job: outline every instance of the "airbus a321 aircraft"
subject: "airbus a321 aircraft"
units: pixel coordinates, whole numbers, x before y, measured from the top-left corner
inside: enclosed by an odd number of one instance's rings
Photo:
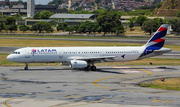
[[[155,56],[163,54],[171,51],[171,49],[165,48],[163,48],[165,41],[165,39],[169,25],[165,24],[164,24],[160,26],[160,27],[147,43],[145,45],[138,47],[31,47],[21,48],[16,50],[6,58],[10,61],[21,63],[25,63],[26,65],[24,69],[28,71],[28,63],[60,63],[63,65],[70,65],[71,68],[76,69],[89,69],[93,71],[95,71],[97,67],[93,65],[96,63],[107,62],[124,62],[138,60]]]

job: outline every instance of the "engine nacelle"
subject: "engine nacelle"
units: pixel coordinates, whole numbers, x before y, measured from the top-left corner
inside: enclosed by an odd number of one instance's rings
[[[86,61],[76,60],[72,60],[70,61],[71,65],[71,68],[84,68],[88,66],[87,62]]]

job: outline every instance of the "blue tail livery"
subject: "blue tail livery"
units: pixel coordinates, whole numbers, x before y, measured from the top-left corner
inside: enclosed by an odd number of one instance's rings
[[[145,45],[145,48],[146,46],[148,50],[149,49],[156,50],[162,48],[164,45],[167,32],[169,24],[168,26],[168,24],[164,24],[160,26],[160,27],[156,32],[151,38]]]
[[[160,27],[150,39],[144,46],[144,50],[142,54],[140,55],[139,59],[147,58],[148,57],[152,56],[156,56],[161,53],[165,51],[169,52],[171,50],[163,48],[165,41],[166,36],[168,29],[168,27],[171,25],[165,24],[161,25]]]

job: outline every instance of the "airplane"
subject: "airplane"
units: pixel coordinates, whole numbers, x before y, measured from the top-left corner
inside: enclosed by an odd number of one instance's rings
[[[108,62],[126,62],[130,61],[139,60],[146,58],[157,56],[171,51],[171,49],[167,48],[163,48],[169,24],[164,24],[160,26],[160,27],[145,45],[137,47],[29,47],[21,48],[16,50],[11,54],[6,57],[9,61],[21,63],[25,63],[26,65],[24,69],[24,70],[28,70],[28,63],[60,63],[63,65],[68,65],[73,69],[88,69],[92,71],[96,71],[96,66],[94,65],[95,63]]]

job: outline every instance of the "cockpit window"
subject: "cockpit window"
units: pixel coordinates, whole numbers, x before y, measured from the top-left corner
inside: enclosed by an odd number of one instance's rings
[[[14,52],[11,54],[20,54],[20,52]]]

